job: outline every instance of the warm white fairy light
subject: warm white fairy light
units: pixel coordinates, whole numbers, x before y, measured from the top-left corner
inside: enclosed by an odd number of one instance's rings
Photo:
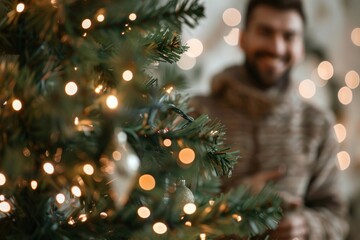
[[[4,202],[0,202],[0,211],[5,212],[3,213],[7,213],[11,211],[11,205],[6,201],[2,201]]]
[[[360,28],[355,28],[354,30],[353,28],[351,35],[351,39],[354,45],[355,44],[356,46],[360,46]]]
[[[131,81],[133,79],[133,75],[132,71],[128,70],[127,70],[123,72],[122,76],[125,81]]]
[[[201,233],[200,236],[200,240],[206,240],[206,234],[205,233]]]
[[[359,74],[355,71],[351,70],[353,71],[349,71],[346,75],[345,78],[345,82],[348,87],[352,89],[354,89],[358,87],[360,83],[360,79]]]
[[[97,21],[99,22],[103,22],[105,20],[105,16],[102,14],[98,14],[97,17]]]
[[[70,96],[75,95],[77,93],[78,89],[78,87],[76,83],[74,82],[68,82],[65,86],[65,93]]]
[[[18,3],[16,7],[16,11],[19,13],[23,12],[25,8],[25,4],[23,3]]]
[[[0,195],[0,201],[4,201],[5,200],[5,196],[4,195]]]
[[[158,234],[163,234],[167,232],[167,228],[166,224],[165,224],[161,222],[158,222],[154,224],[153,227],[154,232]]]
[[[215,202],[214,200],[209,200],[209,205],[212,206],[216,203]]]
[[[103,85],[98,85],[95,89],[95,91],[94,89],[95,93],[100,93],[103,89]]]
[[[189,215],[193,214],[194,212],[195,214],[196,209],[197,209],[195,204],[193,203],[188,203],[184,205],[183,209],[184,213],[185,213]]]
[[[94,173],[94,169],[93,166],[89,164],[85,164],[83,167],[83,169],[84,173],[88,175],[92,175]]]
[[[139,183],[140,187],[144,190],[149,191],[154,189],[156,184],[155,178],[151,175],[147,174],[142,175],[139,179]]]
[[[241,21],[241,14],[239,10],[235,8],[227,8],[223,13],[222,17],[225,24],[232,27],[237,26]]]
[[[202,42],[198,39],[194,38],[190,39],[185,44],[189,47],[186,53],[184,53],[193,58],[195,58],[201,55],[203,51],[203,46]]]
[[[81,222],[83,222],[87,221],[87,217],[86,214],[80,214],[78,218]]]
[[[135,13],[131,13],[129,16],[129,20],[134,21],[136,20],[137,16]]]
[[[34,191],[38,186],[38,185],[37,181],[33,180],[32,180],[30,184],[31,187]]]
[[[351,161],[351,159],[349,153],[345,151],[342,151],[338,153],[337,156],[338,161],[338,165],[337,165],[340,170],[343,171],[349,168]]]
[[[186,221],[185,224],[185,226],[191,227],[192,225],[193,224],[189,221]]]
[[[101,212],[100,215],[101,218],[104,219],[108,217],[108,214],[105,212]]]
[[[344,105],[347,105],[351,103],[353,98],[353,95],[351,89],[347,87],[343,87],[339,90],[338,94],[338,98],[340,102]]]
[[[79,118],[77,117],[75,117],[74,121],[74,125],[78,125],[79,123]]]
[[[81,25],[83,29],[89,29],[91,27],[91,23],[92,24],[90,19],[85,19],[83,20]]]
[[[234,219],[238,222],[239,222],[243,219],[242,218],[241,216],[237,214],[234,214],[232,215],[233,219]]]
[[[170,86],[169,88],[165,90],[167,94],[171,94],[172,90],[173,92],[174,87]]]
[[[151,214],[151,213],[150,209],[144,206],[143,206],[139,208],[138,208],[137,212],[138,216],[144,219],[148,218]]]
[[[308,79],[304,79],[306,80],[301,81],[299,85],[299,92],[302,97],[306,99],[309,99],[315,96],[316,92],[316,88],[315,84],[312,80]]]
[[[108,108],[113,109],[117,108],[118,106],[118,101],[117,97],[113,95],[109,95],[106,100],[106,104]]]
[[[78,186],[74,186],[71,188],[71,192],[72,192],[74,196],[79,197],[83,194],[82,193],[79,187]]]
[[[63,204],[65,202],[65,198],[66,199],[64,194],[60,193],[56,195],[56,200],[59,204]]]
[[[6,178],[4,174],[0,173],[0,186],[4,185],[6,182]]]
[[[333,77],[334,73],[334,69],[332,64],[328,61],[322,61],[318,66],[317,71],[320,78],[324,80],[328,80]]]
[[[75,224],[75,220],[71,218],[68,220],[68,224],[70,225],[74,225]]]
[[[22,104],[20,100],[16,99],[14,101],[13,99],[12,106],[15,111],[20,111],[22,108]]]
[[[48,162],[44,164],[43,167],[43,168],[46,173],[51,175],[52,174],[53,174],[55,169],[54,168],[53,164],[52,164]]]
[[[344,125],[339,123],[340,124],[336,124],[334,127],[335,132],[337,139],[339,143],[343,142],[346,138],[347,133],[346,129]]]
[[[165,145],[163,146],[170,147],[172,145],[172,141],[169,139],[164,139],[163,144]]]
[[[195,154],[194,150],[193,150],[190,148],[186,148],[182,149],[179,153],[179,160],[184,164],[191,164],[195,159]]]
[[[239,42],[240,30],[239,28],[232,28],[229,33],[225,36],[223,38],[226,43],[231,46],[237,46]]]

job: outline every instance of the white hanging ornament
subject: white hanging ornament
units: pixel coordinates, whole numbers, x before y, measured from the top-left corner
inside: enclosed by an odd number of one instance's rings
[[[140,161],[134,150],[132,148],[127,141],[127,134],[119,129],[115,129],[111,139],[102,156],[100,160],[103,165],[102,170],[106,173],[110,190],[109,189],[110,196],[113,200],[116,208],[121,209],[127,201],[131,190],[134,185],[140,164]]]

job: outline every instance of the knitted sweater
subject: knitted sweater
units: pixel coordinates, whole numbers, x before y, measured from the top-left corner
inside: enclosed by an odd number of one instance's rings
[[[250,77],[242,66],[232,66],[213,78],[210,96],[196,96],[190,102],[196,113],[207,114],[210,118],[220,120],[227,128],[226,143],[235,150],[240,150],[240,158],[233,171],[232,177],[224,180],[224,186],[225,190],[234,185],[235,179],[244,178],[260,171],[275,169],[280,166],[286,166],[286,175],[275,183],[275,187],[280,191],[285,191],[304,200],[304,205],[300,210],[307,219],[310,227],[310,235],[309,240],[343,240],[347,231],[347,225],[345,219],[346,207],[340,195],[338,183],[338,171],[336,166],[337,143],[333,130],[333,118],[299,97],[291,84],[282,88],[275,88],[265,91],[257,89],[254,85]]]

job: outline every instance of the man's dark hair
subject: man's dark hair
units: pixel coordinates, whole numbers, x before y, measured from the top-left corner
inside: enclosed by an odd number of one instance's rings
[[[256,8],[261,5],[269,6],[270,7],[281,10],[294,10],[299,13],[302,19],[304,24],[306,23],[306,17],[303,9],[303,5],[302,0],[249,0],[246,10],[245,15],[245,27],[249,27],[248,26],[251,16]]]

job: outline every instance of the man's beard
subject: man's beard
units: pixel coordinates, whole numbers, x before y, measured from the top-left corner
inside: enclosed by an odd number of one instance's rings
[[[263,78],[260,73],[260,72],[256,66],[256,65],[246,60],[245,63],[245,67],[248,72],[252,78],[253,82],[253,84],[257,87],[262,90],[266,90],[270,88],[275,87],[280,89],[284,89],[288,86],[289,82],[291,68],[288,69],[280,76],[274,82],[274,84],[268,84]]]

